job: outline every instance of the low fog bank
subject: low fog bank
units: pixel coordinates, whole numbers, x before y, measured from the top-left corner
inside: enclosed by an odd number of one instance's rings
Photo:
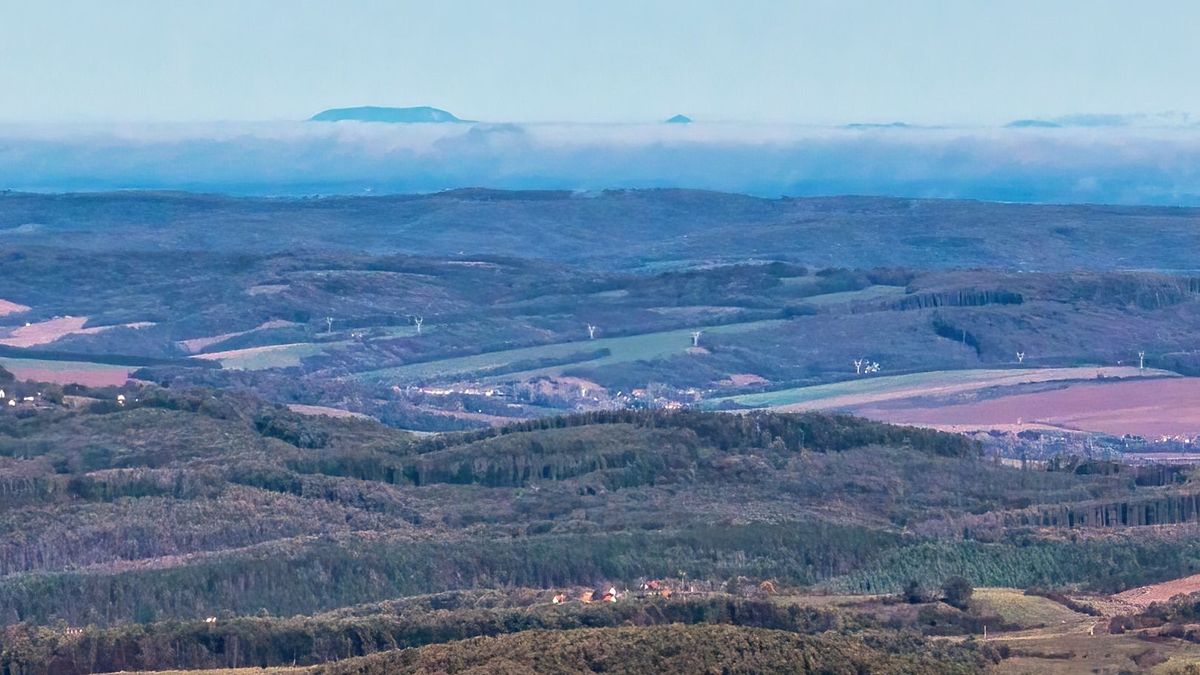
[[[954,128],[870,127],[827,128],[777,125],[697,124],[681,125],[475,124],[471,125],[277,122],[191,125],[0,125],[0,188],[51,192],[120,189],[171,189],[253,195],[364,194],[431,191],[472,186],[506,189],[591,189],[645,187],[682,187],[775,196],[878,195],[1032,202],[1085,202],[1142,205],[1200,205],[1200,129],[1135,127],[958,129]]]

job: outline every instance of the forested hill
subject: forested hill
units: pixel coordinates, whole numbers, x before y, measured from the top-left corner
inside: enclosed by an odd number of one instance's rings
[[[186,193],[134,192],[53,195],[0,192],[0,246],[48,246],[125,251],[184,250],[255,252],[336,249],[448,256],[480,254],[530,256],[577,264],[624,267],[754,259],[787,259],[816,267],[994,267],[1025,270],[1105,269],[1120,268],[1171,270],[1196,268],[1193,252],[1200,248],[1200,209],[1008,204],[966,201],[851,197],[770,200],[740,195],[685,190],[619,190],[596,192],[514,192],[468,189],[426,195],[310,198],[241,198]]]
[[[886,630],[871,610],[852,615],[749,600],[739,587],[895,592],[913,583],[932,588],[958,574],[978,585],[1064,585],[1109,591],[1186,574],[1200,553],[1196,538],[1149,527],[1195,497],[1183,474],[1126,472],[1100,465],[1025,472],[983,459],[974,443],[958,435],[885,425],[846,416],[648,410],[599,412],[527,421],[498,429],[418,437],[368,420],[307,416],[235,392],[130,384],[118,389],[16,381],[0,372],[7,395],[33,399],[0,411],[0,625],[0,665],[10,673],[86,673],[113,670],[314,664],[386,650],[538,629],[556,630],[564,652],[607,650],[625,625],[688,624],[694,627],[637,633],[650,641],[627,655],[631,663],[655,662],[671,644],[690,645],[725,622],[744,652],[695,654],[699,664],[770,663],[798,650],[821,660],[846,658],[911,673],[950,658],[962,663],[948,672],[972,672],[985,655],[972,645],[939,647],[905,638],[892,645],[853,632]],[[391,672],[421,663],[461,662],[497,668],[483,643],[401,653],[361,663],[366,672]],[[610,605],[553,605],[551,595],[588,588],[634,589],[650,579],[669,579],[681,597],[656,596]],[[1146,515],[1116,532],[1083,521],[1098,509]],[[968,632],[982,620],[957,610],[931,608],[935,620]],[[592,635],[566,631],[581,625],[605,627]],[[1089,536],[1063,536],[1063,531],[1088,526]],[[529,636],[500,641],[521,650]],[[822,635],[836,625],[850,636]],[[758,629],[784,630],[797,635],[756,633]]]
[[[960,436],[885,425],[843,416],[626,411],[536,420],[497,430],[420,439],[369,421],[304,416],[239,395],[208,390],[59,388],[38,384],[46,405],[0,416],[0,499],[4,536],[0,552],[0,604],[5,622],[65,620],[74,625],[193,616],[222,610],[295,614],[402,595],[465,587],[517,584],[541,587],[687,572],[697,580],[744,574],[809,584],[839,581],[863,590],[895,587],[901,580],[885,557],[915,543],[906,532],[916,526],[939,532],[946,517],[1087,499],[1111,491],[1124,495],[1133,478],[1045,473],[1032,476],[979,459],[973,444]],[[1011,567],[991,561],[979,581],[1002,582],[1029,572],[1087,581],[1087,563],[1076,559],[1070,566]]]

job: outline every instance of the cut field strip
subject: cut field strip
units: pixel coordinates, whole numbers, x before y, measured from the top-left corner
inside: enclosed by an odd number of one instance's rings
[[[1173,372],[1150,369],[1140,370],[1135,367],[1068,367],[1063,368],[985,369],[935,371],[883,377],[866,377],[836,383],[719,398],[710,402],[715,406],[725,402],[732,402],[743,406],[788,411],[835,409],[901,399],[962,393],[992,387],[1056,381],[1093,380],[1104,378],[1177,377]]]

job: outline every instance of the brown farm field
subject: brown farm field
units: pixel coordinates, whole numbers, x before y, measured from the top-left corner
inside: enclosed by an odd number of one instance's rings
[[[30,324],[11,329],[7,334],[0,338],[0,344],[17,347],[29,347],[49,343],[69,334],[81,331],[89,317],[72,317],[68,316]]]
[[[12,373],[17,379],[60,384],[81,384],[87,386],[119,386],[125,384],[134,368],[126,366],[86,362],[12,358],[0,357],[0,365]]]
[[[1200,434],[1200,378],[1166,378],[1162,379],[1131,379],[1108,382],[1077,382],[1056,389],[1005,396],[946,406],[880,407],[856,407],[854,413],[887,422],[957,430],[1007,428],[1055,428],[1120,435],[1131,434],[1150,438],[1163,436]]]
[[[28,306],[2,299],[0,299],[0,316],[4,316],[10,314],[20,313],[31,309]]]
[[[26,348],[51,343],[69,335],[92,335],[116,328],[124,327],[137,329],[155,325],[150,322],[136,322],[124,324],[97,326],[85,328],[88,317],[65,316],[26,325],[10,329],[0,337],[0,344],[9,346]]]

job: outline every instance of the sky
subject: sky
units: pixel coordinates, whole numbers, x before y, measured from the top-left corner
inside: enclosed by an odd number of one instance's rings
[[[1200,112],[1200,87],[1192,86],[1200,66],[1200,4],[1191,0],[1123,2],[1100,0],[880,0],[740,0],[425,0],[421,1],[307,0],[0,0],[0,123],[61,122],[183,122],[303,119],[325,108],[359,105],[434,105],[466,118],[488,121],[614,123],[657,121],[681,112],[700,120],[816,124],[902,121],[915,124],[998,125],[1014,119],[1088,113]]]

